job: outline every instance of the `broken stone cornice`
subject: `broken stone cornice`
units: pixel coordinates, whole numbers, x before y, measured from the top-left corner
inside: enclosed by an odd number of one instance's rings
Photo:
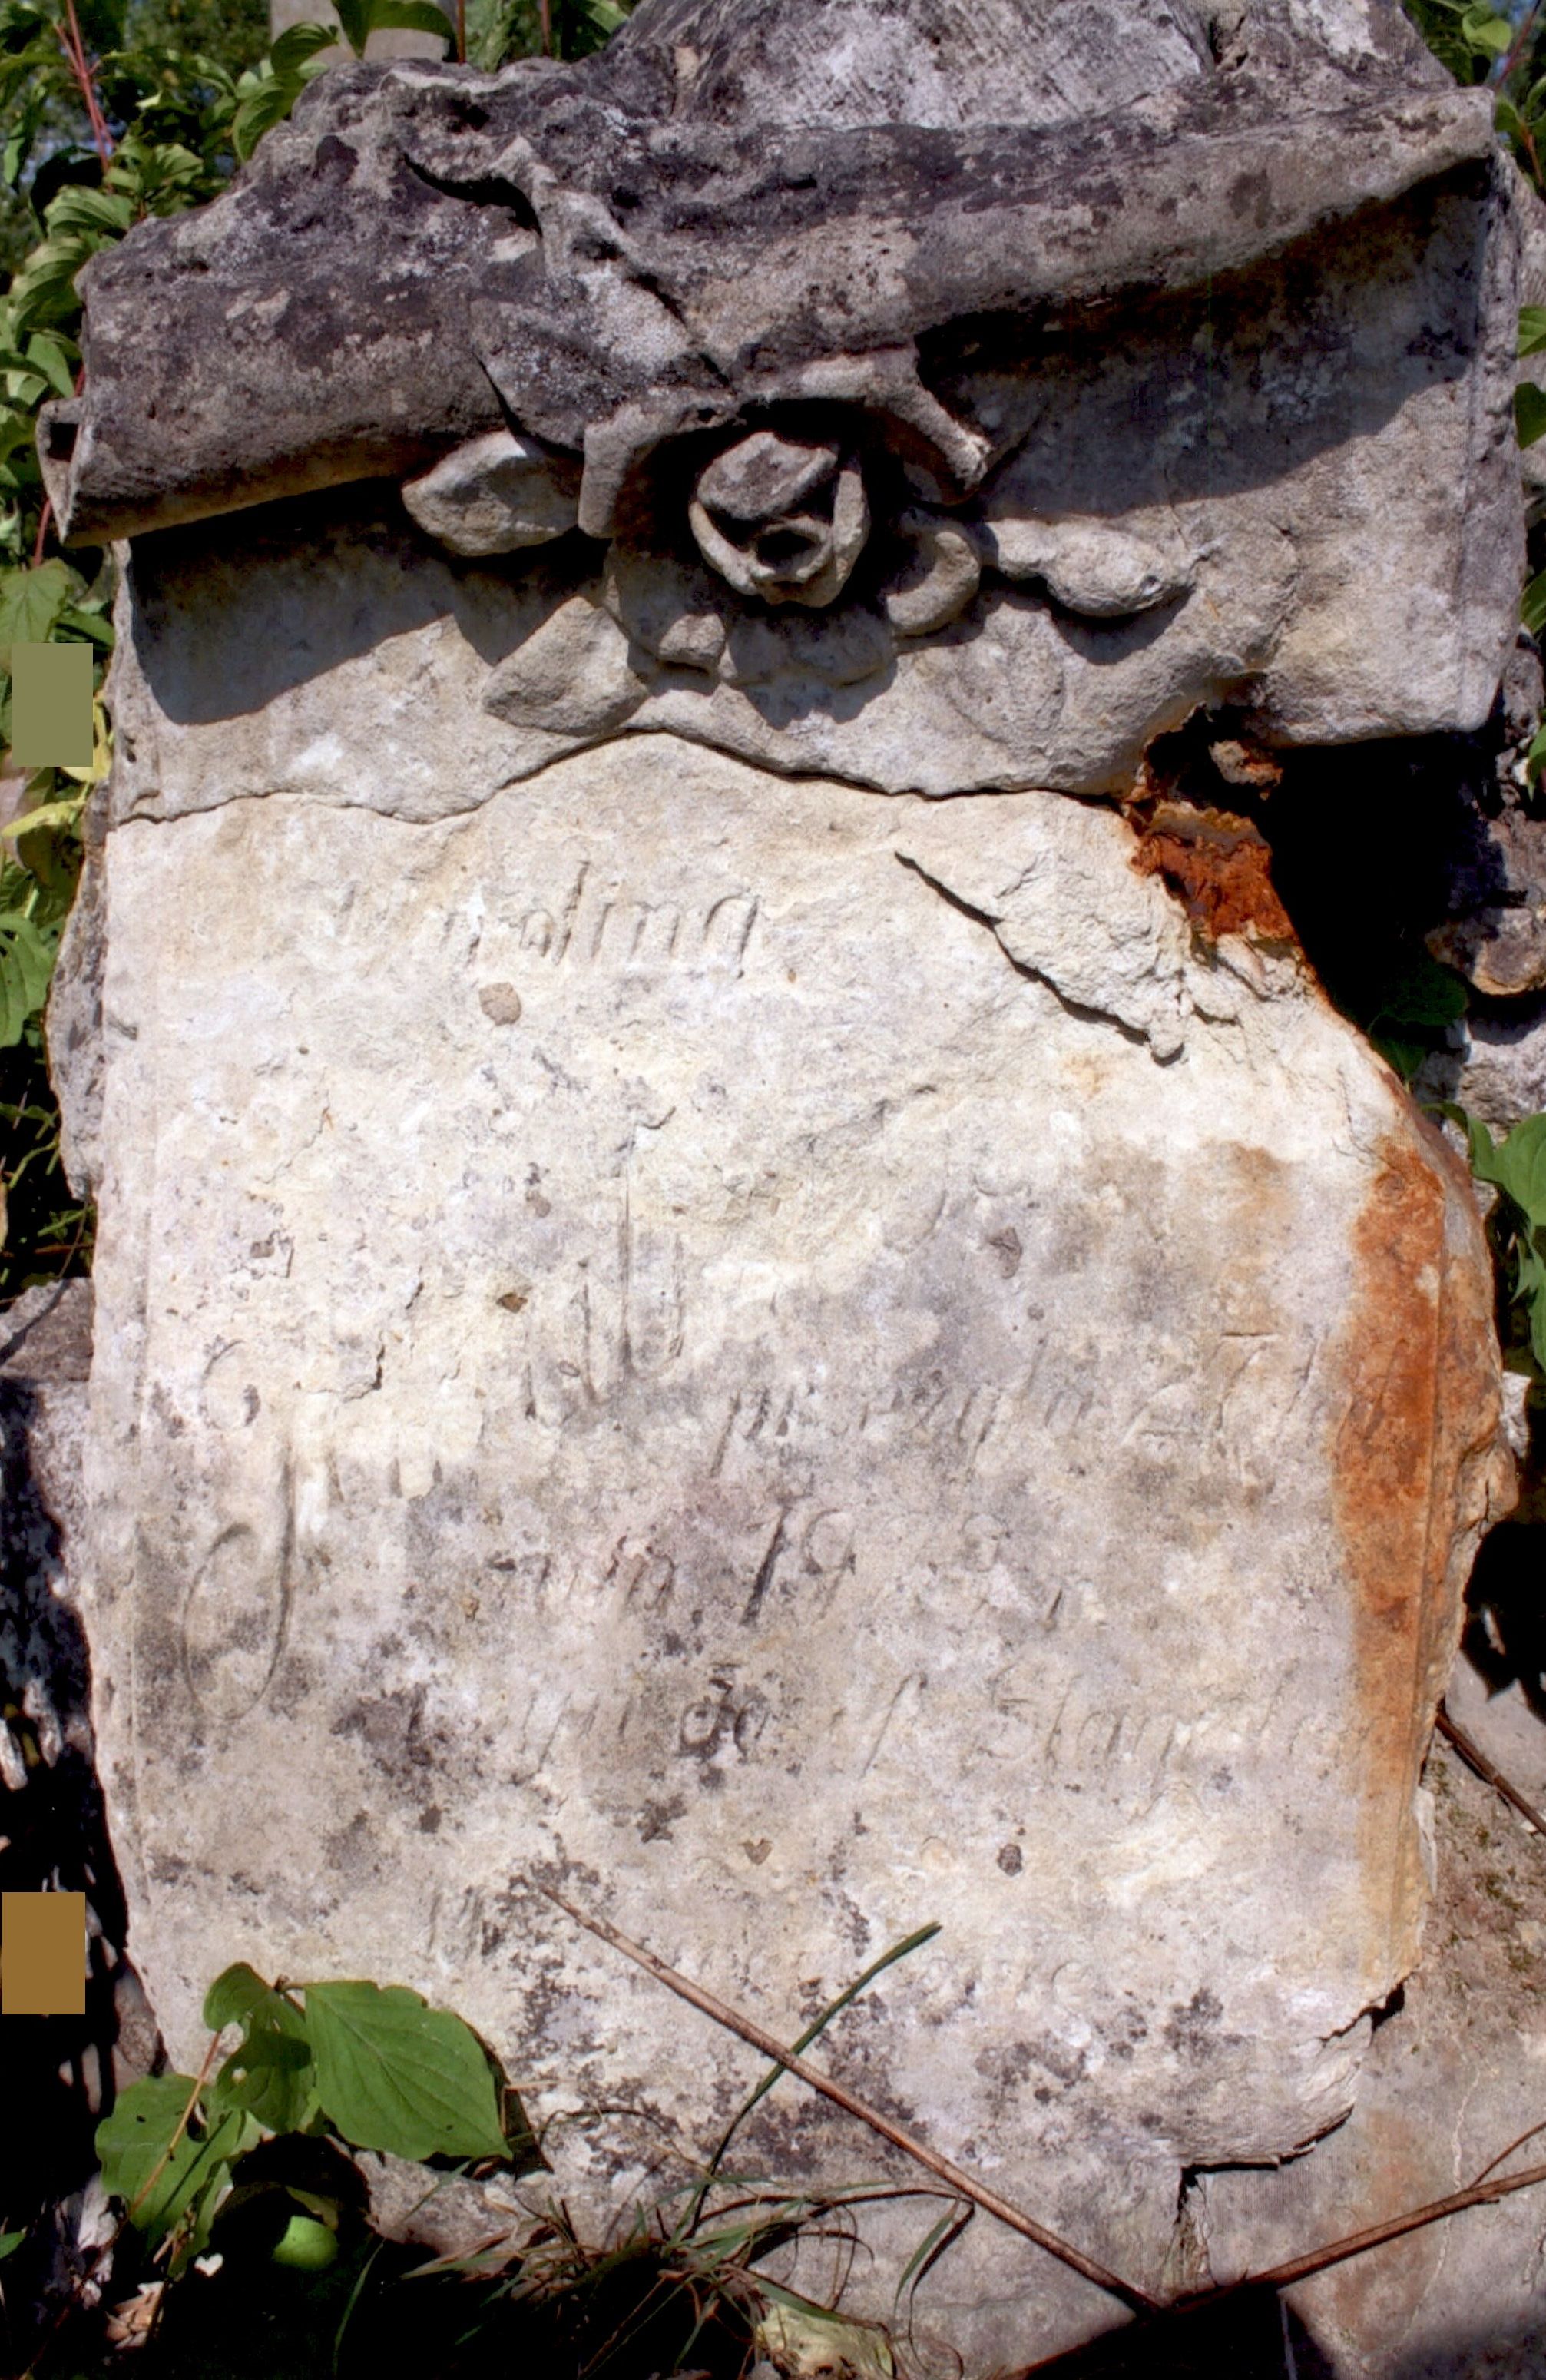
[[[864,91],[858,51],[834,41],[832,0],[789,0],[728,12],[712,0],[647,0],[610,50],[572,68],[341,67],[314,85],[224,197],[191,217],[147,223],[86,271],[85,395],[45,410],[40,442],[45,478],[65,533],[77,540],[135,533],[355,479],[423,470],[451,445],[509,425],[587,459],[583,524],[606,536],[633,471],[659,443],[810,392],[810,377],[897,355],[965,315],[1096,308],[1235,273],[1343,218],[1487,157],[1493,140],[1487,96],[1444,84],[1390,6],[1363,11],[1370,44],[1349,61],[1298,0],[1262,0],[1244,21],[1240,62],[1210,65],[1194,12],[1127,0],[1123,22],[1165,70],[1106,106],[1070,51],[1059,99],[1045,52],[1072,38],[1024,6],[989,11],[1000,47],[997,103],[1019,120],[942,122],[914,79],[875,65],[872,122],[807,120],[753,69],[778,21],[791,90],[832,87],[839,52]],[[958,0],[910,0],[905,16],[936,33],[941,65],[968,88],[983,30]],[[906,417],[894,367],[873,398],[885,419]],[[885,11],[860,11],[875,60]],[[939,408],[912,368],[913,412]]]

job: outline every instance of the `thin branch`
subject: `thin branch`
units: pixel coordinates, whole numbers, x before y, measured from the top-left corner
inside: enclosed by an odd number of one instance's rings
[[[751,2045],[815,2091],[857,2119],[951,2189],[1134,2311],[1157,2311],[1159,2301],[1113,2273],[975,2180],[778,2042],[776,2038],[600,1919],[585,1912],[554,1890],[532,1878],[535,1888],[591,1934],[609,1944],[702,2013]]]
[[[95,68],[88,58],[76,13],[75,0],[66,0],[66,29],[60,31],[60,38],[78,84],[88,115],[93,144],[104,168],[111,163],[115,145],[100,104],[95,81]]]
[[[1542,0],[1534,0],[1534,4],[1530,6],[1510,48],[1504,59],[1496,79],[1496,88],[1503,89],[1524,53],[1534,30]]]
[[[1546,1839],[1546,1817],[1527,1800],[1450,1716],[1445,1706],[1441,1703],[1436,1715],[1436,1726],[1480,1778],[1525,1817],[1540,1835]]]
[[[1546,2165],[1540,2165],[1516,2175],[1481,2182],[1342,2239],[1274,2267],[1248,2276],[1220,2290],[1204,2292],[1183,2301],[1190,2305],[1248,2287],[1283,2289],[1379,2246],[1471,2207],[1490,2204],[1514,2192],[1546,2181]]]
[[[217,2055],[222,2035],[218,2030],[211,2035],[203,2061],[178,2121],[166,2145],[142,2187],[127,2207],[125,2220],[132,2220],[153,2189],[183,2138]]]
[[[1534,2125],[1512,2142],[1488,2163],[1474,2179],[1472,2188],[1484,2181],[1503,2164],[1528,2141],[1546,2130],[1546,2120]]]

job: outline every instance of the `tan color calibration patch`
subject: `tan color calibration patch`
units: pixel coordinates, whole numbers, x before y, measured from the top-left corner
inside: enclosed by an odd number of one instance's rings
[[[86,1970],[86,1898],[83,1892],[23,1891],[0,1893],[0,2015],[82,2015],[85,2010]]]
[[[45,767],[90,768],[93,759],[92,655],[86,644],[17,642],[11,649],[12,682],[12,758],[15,767],[28,769]]]

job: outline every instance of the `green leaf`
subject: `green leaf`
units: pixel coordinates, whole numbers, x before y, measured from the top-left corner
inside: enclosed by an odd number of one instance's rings
[[[1496,1184],[1518,1207],[1532,1230],[1546,1226],[1546,1112],[1526,1118],[1478,1165],[1473,1155],[1473,1169],[1480,1178]]]
[[[1517,355],[1522,358],[1546,349],[1546,307],[1526,307],[1520,309],[1519,316]]]
[[[59,613],[55,625],[56,632],[64,629],[76,637],[84,638],[107,650],[111,650],[115,643],[115,635],[110,620],[100,614],[67,606]]]
[[[50,204],[46,217],[49,235],[103,232],[115,238],[127,231],[133,222],[134,211],[131,200],[121,192],[78,184],[66,185]]]
[[[1367,1028],[1372,1044],[1405,1081],[1410,1081],[1445,1027],[1465,1014],[1469,997],[1462,979],[1424,954],[1414,961],[1385,989]]]
[[[1450,970],[1425,956],[1416,960],[1385,990],[1374,1019],[1374,1024],[1441,1028],[1466,1014],[1468,995],[1464,982]]]
[[[29,1019],[43,1008],[51,978],[57,942],[57,930],[42,930],[33,919],[21,911],[0,912],[0,1050],[15,1047],[21,1041]]]
[[[76,234],[47,238],[31,251],[11,283],[9,294],[14,330],[18,337],[42,322],[63,320],[78,313],[79,303],[75,287],[76,275],[103,242],[100,237]]]
[[[73,795],[19,814],[0,830],[0,839],[17,840],[39,831],[73,828],[78,825],[83,807],[84,795]]]
[[[238,105],[232,122],[232,142],[237,157],[244,162],[249,158],[261,138],[277,124],[286,119],[305,84],[298,78],[285,77],[260,80]]]
[[[1528,448],[1546,434],[1546,393],[1528,381],[1518,382],[1515,392],[1515,410],[1517,442],[1521,449]]]
[[[1515,30],[1508,18],[1497,15],[1490,6],[1480,5],[1467,8],[1461,21],[1461,32],[1474,49],[1494,57],[1505,56],[1512,45]]]
[[[363,56],[369,33],[383,30],[414,30],[441,35],[449,44],[453,38],[451,24],[443,11],[432,5],[432,0],[335,0],[339,19],[346,38],[356,55]]]
[[[25,358],[21,368],[38,372],[60,396],[67,398],[75,393],[75,372],[70,358],[59,340],[42,334],[34,334],[28,342]]]
[[[1522,1264],[1520,1283],[1516,1302],[1523,1307],[1530,1353],[1540,1377],[1546,1378],[1546,1262],[1532,1246],[1528,1251],[1529,1262],[1528,1266]]]
[[[300,68],[320,53],[334,47],[338,41],[338,29],[332,26],[308,21],[291,25],[272,44],[270,55],[275,75],[283,79],[297,76]]]
[[[1520,608],[1521,623],[1532,636],[1539,636],[1546,626],[1546,570],[1529,579],[1523,592]]]
[[[0,2233],[0,2261],[8,2256],[19,2247],[27,2236],[24,2228]]]
[[[209,1989],[204,2005],[203,2021],[213,2033],[239,2024],[245,2037],[220,2068],[209,2090],[211,2107],[241,2110],[270,2132],[285,2132],[302,2130],[317,2102],[311,2047],[305,2020],[294,2005],[243,1962],[228,1967]]]
[[[79,576],[61,561],[52,560],[35,568],[24,567],[0,570],[0,667],[9,669],[9,648],[14,644],[47,642],[62,613],[83,591]]]
[[[201,2013],[203,2024],[210,2032],[218,2034],[234,2023],[245,2026],[253,2012],[280,1996],[246,1961],[230,1964],[208,1988]]]
[[[200,2139],[176,2131],[196,2087],[192,2077],[172,2074],[140,2080],[121,2095],[114,2110],[97,2128],[96,2147],[105,2191],[125,2202],[132,2224],[155,2240],[175,2229],[201,2200],[211,2197],[223,2184],[231,2160],[243,2145],[246,2129],[243,2119],[235,2113],[219,2119]]]
[[[335,2261],[338,2254],[338,2243],[334,2229],[308,2216],[297,2215],[291,2217],[284,2233],[272,2252],[272,2261],[279,2265],[312,2272],[324,2270]]]
[[[318,2097],[322,2110],[347,2143],[417,2161],[437,2154],[473,2158],[507,2156],[493,2072],[477,2039],[459,2017],[429,2009],[419,1995],[401,1986],[379,1987],[369,1982],[304,1985],[307,2024],[316,2059]]]

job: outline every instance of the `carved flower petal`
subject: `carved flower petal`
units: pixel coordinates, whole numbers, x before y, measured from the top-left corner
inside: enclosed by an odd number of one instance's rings
[[[982,571],[972,540],[959,525],[923,514],[908,514],[898,526],[912,546],[909,558],[880,593],[880,608],[898,636],[915,637],[931,634],[960,614],[976,595]]]
[[[578,467],[569,473],[544,447],[503,429],[475,439],[449,453],[426,475],[402,487],[403,503],[417,524],[453,552],[466,556],[489,555],[550,540],[574,528],[578,516]]]
[[[841,456],[832,443],[792,440],[766,430],[755,431],[723,451],[703,469],[695,493],[712,514],[733,522],[757,523],[792,513],[836,472]]]
[[[1190,589],[1194,569],[1178,555],[1167,553],[1152,541],[1093,521],[1063,522],[1029,518],[993,521],[985,528],[990,558],[1002,574],[1014,579],[1041,578],[1057,602],[1081,615],[1099,618],[1129,616],[1154,608]]]

